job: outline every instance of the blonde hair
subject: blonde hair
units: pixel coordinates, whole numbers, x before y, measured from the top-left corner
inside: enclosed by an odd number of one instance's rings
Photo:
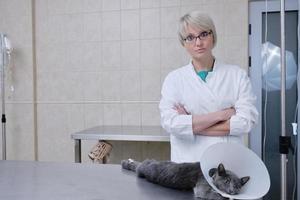
[[[184,41],[187,36],[187,32],[186,31],[188,26],[192,26],[206,31],[210,31],[211,30],[213,34],[213,45],[216,46],[217,40],[217,36],[215,26],[213,20],[207,15],[198,11],[193,11],[191,12],[190,12],[181,17],[179,21],[179,26],[178,33],[179,39],[181,44],[184,45]]]

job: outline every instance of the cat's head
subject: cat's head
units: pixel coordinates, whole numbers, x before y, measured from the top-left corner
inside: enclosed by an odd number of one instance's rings
[[[223,164],[221,162],[218,166],[218,168],[213,168],[209,170],[209,176],[212,177],[214,185],[220,190],[228,194],[233,195],[238,194],[240,191],[243,185],[247,183],[250,178],[251,177],[247,176],[240,178],[232,172],[228,170],[225,170],[225,168]]]

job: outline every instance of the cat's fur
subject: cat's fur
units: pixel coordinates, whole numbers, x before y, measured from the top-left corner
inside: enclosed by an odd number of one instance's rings
[[[183,190],[189,190],[193,189],[195,196],[201,199],[206,200],[224,200],[229,198],[223,197],[219,194],[208,184],[203,175],[200,166],[200,162],[188,163],[176,163],[169,161],[159,161],[147,159],[142,162],[138,162],[131,159],[121,161],[122,168],[136,172],[137,176],[147,179],[149,181],[166,187]],[[238,178],[235,174],[228,170],[225,170],[223,164],[219,164],[218,168],[214,168],[210,169],[209,174],[212,177],[213,181],[217,188],[226,193],[231,194],[238,194],[241,188],[249,179],[249,177]]]

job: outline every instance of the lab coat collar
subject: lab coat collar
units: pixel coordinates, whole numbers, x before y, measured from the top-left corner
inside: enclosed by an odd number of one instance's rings
[[[218,68],[219,64],[219,63],[217,59],[215,58],[213,59],[215,59],[212,71],[209,72],[212,73],[216,71],[217,69],[218,71],[219,66]],[[196,72],[193,65],[192,60],[190,60],[189,64],[192,68],[195,73],[196,73]]]
[[[219,64],[220,64],[218,60],[216,59],[215,59],[212,71],[208,72],[211,73],[212,73],[212,74],[218,70],[219,68]],[[198,76],[195,70],[193,65],[192,60],[190,60],[189,65],[190,67],[193,71],[196,76]]]

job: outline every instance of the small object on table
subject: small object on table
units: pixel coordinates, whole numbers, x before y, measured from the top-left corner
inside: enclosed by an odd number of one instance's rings
[[[88,155],[91,160],[93,160],[93,162],[102,163],[104,164],[108,162],[108,158],[110,153],[112,149],[112,145],[106,141],[102,140],[99,140],[97,144],[93,147]]]

